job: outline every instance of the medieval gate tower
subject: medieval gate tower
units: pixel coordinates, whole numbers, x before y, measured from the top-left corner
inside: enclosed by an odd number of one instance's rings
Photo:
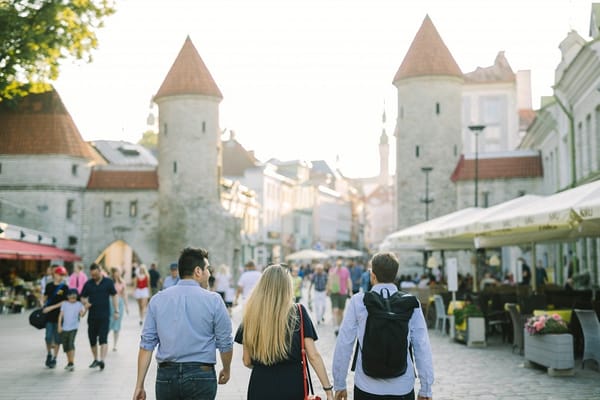
[[[429,200],[434,199],[429,204],[429,219],[456,211],[456,191],[450,177],[462,152],[461,121],[463,74],[428,16],[426,16],[393,80],[398,92],[398,104],[397,123],[395,131],[397,146],[396,176],[397,228],[401,229],[425,221],[425,174],[429,174]],[[431,167],[431,172],[423,172],[423,167]]]
[[[212,264],[223,263],[234,265],[235,251],[239,246],[239,222],[220,206],[221,146],[219,120],[219,105],[223,97],[220,91],[192,42],[188,37],[154,99],[159,109],[158,171],[159,187],[159,263],[164,266],[176,261],[182,248],[187,246],[207,248]]]

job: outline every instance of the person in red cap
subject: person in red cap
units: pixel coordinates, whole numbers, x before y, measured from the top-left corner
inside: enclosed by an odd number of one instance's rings
[[[67,297],[68,286],[65,281],[65,278],[68,274],[65,267],[58,265],[53,267],[52,275],[54,280],[46,285],[43,298],[44,304],[43,312],[46,314],[46,319],[45,338],[47,350],[47,355],[45,365],[49,368],[56,368],[56,357],[58,353],[61,341],[58,332],[58,319],[61,305]]]

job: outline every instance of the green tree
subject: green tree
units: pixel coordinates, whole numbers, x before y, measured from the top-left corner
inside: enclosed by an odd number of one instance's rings
[[[158,134],[155,132],[151,130],[147,130],[147,131],[143,133],[142,138],[137,143],[151,150],[153,150],[157,148],[158,142]]]
[[[58,78],[60,61],[71,57],[91,62],[91,50],[97,47],[96,30],[102,26],[105,18],[115,12],[114,0],[0,0],[0,101],[31,93],[47,91],[50,86],[48,82]]]

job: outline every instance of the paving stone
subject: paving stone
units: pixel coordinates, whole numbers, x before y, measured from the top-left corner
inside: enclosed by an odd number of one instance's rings
[[[138,324],[137,307],[132,299],[129,305],[132,313],[124,317],[117,352],[109,350],[104,371],[87,368],[92,360],[87,340],[87,320],[83,318],[76,340],[75,372],[65,371],[66,359],[64,353],[59,354],[56,370],[44,367],[45,356],[44,331],[35,329],[28,324],[27,314],[0,314],[0,330],[2,338],[0,342],[0,400],[23,400],[65,398],[83,398],[93,400],[131,399],[135,385],[137,356],[140,328]],[[436,400],[471,399],[504,399],[549,400],[554,399],[585,400],[600,399],[600,372],[591,368],[581,369],[581,360],[576,360],[574,377],[551,377],[542,369],[523,368],[524,360],[522,356],[512,353],[510,344],[502,342],[500,338],[492,337],[488,346],[484,348],[470,348],[452,341],[435,330],[430,330],[436,381],[433,387],[433,395]],[[231,379],[228,384],[219,386],[217,398],[224,400],[245,400],[250,370],[243,366],[241,358],[241,346],[235,344]],[[317,327],[319,338],[317,346],[322,355],[330,375],[335,336],[329,319]],[[154,384],[157,366],[153,359],[145,384],[149,400],[154,400]],[[241,320],[241,308],[236,308],[233,315],[234,330]],[[352,374],[349,374],[348,387],[353,387]],[[112,336],[109,336],[109,348],[112,348]],[[316,388],[321,388],[317,381]]]

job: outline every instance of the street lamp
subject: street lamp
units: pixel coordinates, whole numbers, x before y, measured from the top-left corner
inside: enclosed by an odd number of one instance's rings
[[[467,127],[475,134],[475,173],[474,182],[475,186],[474,195],[474,206],[478,208],[478,139],[479,133],[485,129],[485,125],[471,125]]]
[[[425,197],[421,199],[421,203],[425,203],[425,220],[428,221],[429,217],[429,204],[433,202],[434,201],[433,199],[429,197],[429,174],[433,169],[433,167],[422,167],[421,169],[425,174]]]

